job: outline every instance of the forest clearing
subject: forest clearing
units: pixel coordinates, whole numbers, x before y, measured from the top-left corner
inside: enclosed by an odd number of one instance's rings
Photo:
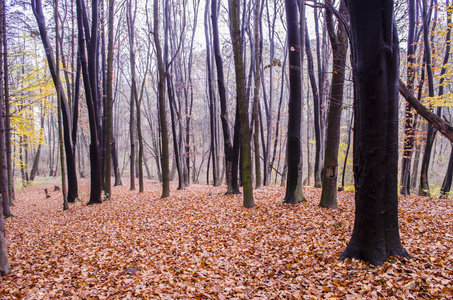
[[[399,196],[400,229],[403,246],[412,255],[411,259],[391,258],[378,268],[357,260],[338,260],[352,233],[354,214],[354,192],[338,192],[338,210],[331,210],[318,207],[322,189],[304,188],[306,202],[295,205],[281,204],[285,194],[285,187],[265,187],[254,191],[256,207],[249,209],[242,207],[242,195],[224,195],[227,186],[218,187],[193,185],[182,191],[176,190],[176,185],[171,185],[171,197],[160,199],[161,185],[153,181],[145,181],[145,192],[130,191],[126,186],[112,187],[114,197],[100,205],[85,205],[89,197],[89,183],[82,180],[79,191],[81,200],[70,205],[69,210],[63,211],[61,192],[50,192],[50,199],[45,199],[44,188],[53,189],[53,184],[41,184],[18,191],[12,212],[14,217],[6,219],[8,250],[12,271],[0,280],[0,299],[283,299],[359,299],[445,299],[453,297],[453,223],[452,200],[413,196]]]

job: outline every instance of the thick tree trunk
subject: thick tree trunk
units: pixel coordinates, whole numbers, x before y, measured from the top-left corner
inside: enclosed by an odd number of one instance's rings
[[[337,189],[338,167],[338,153],[340,137],[341,116],[343,101],[344,85],[346,68],[346,61],[348,45],[348,39],[347,32],[348,28],[338,22],[337,32],[335,34],[332,12],[330,6],[326,10],[326,19],[327,27],[332,47],[333,64],[332,71],[332,78],[329,109],[324,162],[324,169],[322,179],[322,192],[319,207],[337,209]],[[347,19],[347,9],[344,1],[341,0],[339,12],[344,21]]]
[[[287,137],[288,135],[287,150],[287,179],[286,194],[283,203],[294,204],[305,200],[301,189],[296,189],[301,179],[301,175],[300,171],[302,162],[301,157],[301,105],[302,97],[301,67],[300,52],[302,49],[300,38],[299,20],[298,15],[299,9],[296,0],[285,0],[287,30],[289,66],[289,77],[290,85],[288,111],[289,109]]]
[[[376,265],[381,265],[391,256],[400,256],[409,257],[400,240],[398,221],[398,184],[397,180],[398,170],[398,91],[399,45],[394,17],[392,1],[378,0],[347,0],[350,16],[355,90],[354,163],[354,172],[356,189],[355,196],[355,202],[356,206],[354,227],[352,236],[346,249],[341,255],[340,259],[350,258],[361,259]]]
[[[237,101],[240,119],[241,131],[241,146],[243,181],[243,203],[244,207],[251,207],[255,206],[253,197],[252,178],[251,158],[250,139],[249,141],[250,134],[248,108],[245,83],[245,75],[243,57],[242,33],[240,28],[239,11],[239,0],[230,0],[231,27],[231,36],[233,45],[236,79],[237,97]]]

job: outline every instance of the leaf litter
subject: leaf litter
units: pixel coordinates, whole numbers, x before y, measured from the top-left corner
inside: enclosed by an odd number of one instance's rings
[[[6,220],[8,250],[12,273],[0,279],[0,299],[266,299],[412,299],[453,298],[453,215],[452,200],[412,196],[400,197],[400,230],[404,247],[412,255],[412,259],[392,258],[378,268],[356,260],[338,261],[339,255],[345,248],[352,232],[354,216],[354,194],[350,192],[338,192],[339,208],[335,211],[319,208],[320,189],[304,188],[304,194],[308,201],[294,206],[281,204],[285,191],[283,187],[265,187],[254,192],[256,207],[251,209],[242,208],[242,195],[224,195],[226,188],[192,185],[183,191],[177,191],[173,185],[170,198],[160,199],[161,185],[148,181],[142,194],[125,186],[112,188],[113,198],[99,205],[85,206],[89,193],[89,184],[80,184],[81,201],[70,205],[69,211],[62,211],[61,192],[53,192],[50,199],[45,199],[44,186],[31,187],[19,192],[12,211],[15,216]]]

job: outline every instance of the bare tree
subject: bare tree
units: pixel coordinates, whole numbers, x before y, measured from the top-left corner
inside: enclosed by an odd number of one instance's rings
[[[343,103],[344,86],[346,67],[346,63],[348,44],[348,38],[346,25],[338,21],[336,33],[333,24],[332,2],[327,0],[326,17],[327,28],[331,44],[333,58],[332,75],[332,79],[328,120],[324,161],[324,170],[322,176],[322,191],[320,203],[321,207],[336,209],[337,205],[337,198],[338,154],[340,135],[341,115]],[[339,16],[343,21],[347,19],[347,9],[344,1],[340,0]]]
[[[355,194],[356,209],[353,233],[348,245],[339,259],[352,258],[365,260],[374,265],[381,265],[391,256],[410,256],[403,247],[401,243],[398,224],[398,185],[397,181],[398,171],[398,89],[399,67],[399,44],[393,10],[393,1],[377,0],[347,0],[347,6],[350,14],[355,92],[354,161],[354,172],[356,189]]]
[[[251,163],[250,134],[248,108],[245,83],[245,74],[243,58],[242,31],[240,25],[240,5],[238,0],[230,0],[231,32],[230,30],[233,45],[236,80],[237,103],[241,129],[241,142],[242,168],[243,190],[243,203],[244,207],[251,207],[255,206],[253,196]]]
[[[288,122],[287,162],[288,170],[286,193],[283,203],[294,204],[305,200],[301,187],[301,166],[302,162],[301,157],[301,106],[302,98],[301,65],[300,52],[302,49],[300,38],[300,33],[298,13],[299,9],[296,0],[285,0],[287,29],[289,68],[289,75],[290,85],[288,111],[289,111]]]

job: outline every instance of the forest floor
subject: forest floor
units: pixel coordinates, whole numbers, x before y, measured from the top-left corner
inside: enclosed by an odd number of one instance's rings
[[[8,249],[12,273],[0,279],[0,299],[246,299],[421,299],[453,299],[453,201],[412,196],[400,198],[400,228],[404,247],[412,255],[411,259],[393,258],[380,267],[374,267],[357,260],[338,261],[339,255],[345,248],[351,235],[354,217],[353,192],[343,192],[338,195],[339,208],[334,211],[319,208],[320,189],[303,189],[308,202],[293,206],[281,204],[285,190],[281,187],[266,187],[254,192],[256,207],[251,209],[242,208],[242,196],[224,196],[226,188],[192,185],[183,191],[176,191],[173,185],[170,198],[160,199],[161,186],[155,182],[146,182],[144,194],[129,190],[128,186],[112,188],[113,198],[98,205],[87,206],[89,187],[87,182],[80,184],[80,201],[70,205],[69,211],[62,211],[61,192],[51,192],[51,198],[45,200],[44,187],[53,190],[53,184],[42,184],[19,191],[12,211],[15,216],[6,220]]]

